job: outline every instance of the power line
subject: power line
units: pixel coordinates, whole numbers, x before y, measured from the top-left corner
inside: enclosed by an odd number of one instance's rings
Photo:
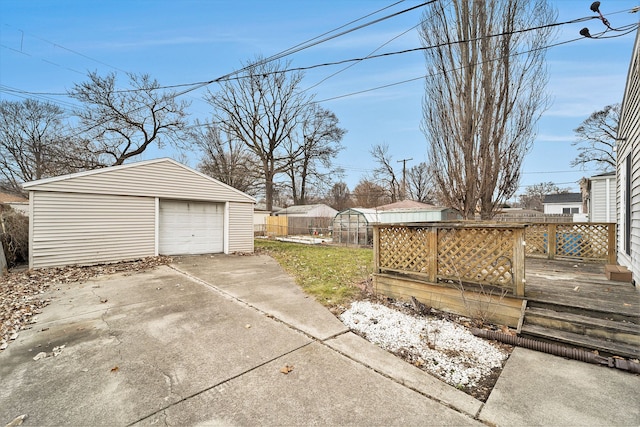
[[[216,82],[231,78],[233,76],[249,69],[269,62],[277,60],[292,54],[327,41],[366,27],[400,15],[437,1],[438,0],[430,0],[415,6],[411,7],[360,25],[356,27],[343,31],[335,35],[327,37],[317,40],[320,36],[315,37],[305,42],[300,43],[291,48],[287,49],[269,57],[245,66],[238,70],[233,71],[215,79],[203,82],[180,85],[164,86],[158,86],[152,90],[189,86],[193,86],[178,93],[172,94],[173,99],[192,91]],[[402,0],[350,22],[357,22],[379,12],[403,2]],[[113,91],[116,93],[124,93],[144,90],[146,89],[136,89],[134,90],[127,90]],[[349,23],[323,34],[329,34],[345,27],[351,24]],[[142,108],[142,107],[127,112],[126,114],[134,113]],[[68,94],[60,94],[48,93],[48,95],[57,95],[68,96]],[[93,128],[105,124],[106,121],[91,127]],[[92,130],[90,128],[84,131]]]
[[[353,63],[349,66],[368,60],[406,54],[444,47],[452,45],[473,42],[498,37],[583,22],[600,18],[596,16],[588,16],[567,21],[551,23],[539,26],[487,35],[466,39],[445,42],[440,44],[407,49],[376,54],[370,54],[366,56],[316,64],[307,66],[295,67],[282,70],[264,73],[265,75],[276,74],[298,71],[305,71],[317,68]],[[174,89],[185,87],[190,88],[176,94],[176,97],[208,85],[218,82],[247,78],[247,76],[234,76],[253,67],[267,63],[339,36],[337,35],[294,50],[288,49],[272,56],[212,80],[179,84],[159,86],[153,90]],[[624,33],[606,37],[602,37],[609,29],[589,37],[595,39],[606,39],[624,36],[637,29],[640,24],[630,24],[619,28]],[[402,84],[421,79],[423,77],[419,77],[376,87],[369,89],[323,100],[327,101]],[[509,55],[511,57],[542,50],[583,39],[584,37],[574,39],[537,48],[522,52]],[[66,96],[66,93],[55,93],[31,92],[38,95]],[[389,17],[414,9],[415,7],[381,18],[373,22],[378,22]],[[125,89],[116,91],[114,93],[122,93],[139,91],[143,89]],[[334,75],[345,70],[344,69],[333,74],[307,89],[313,88]],[[371,24],[371,22],[339,34],[342,35]],[[402,35],[421,24],[418,24],[395,38]],[[461,67],[449,71],[461,70],[465,67]],[[433,0],[422,4],[423,5],[437,1]],[[387,45],[394,38],[381,46]],[[304,45],[305,42],[295,46]],[[481,65],[481,62],[473,65]]]

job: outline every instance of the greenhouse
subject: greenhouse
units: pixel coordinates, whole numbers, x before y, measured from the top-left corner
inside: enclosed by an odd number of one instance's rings
[[[332,238],[334,243],[349,245],[368,246],[373,245],[373,224],[400,224],[456,220],[460,218],[456,211],[446,208],[431,206],[424,208],[383,210],[384,207],[374,208],[351,208],[337,213],[333,220]]]

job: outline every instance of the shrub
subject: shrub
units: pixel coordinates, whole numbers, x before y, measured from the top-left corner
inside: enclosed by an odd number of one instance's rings
[[[4,250],[5,257],[9,268],[15,267],[17,265],[28,262],[29,223],[28,217],[7,206],[0,206],[0,241]]]

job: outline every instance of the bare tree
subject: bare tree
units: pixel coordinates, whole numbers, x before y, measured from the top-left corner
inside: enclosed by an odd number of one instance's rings
[[[499,206],[516,192],[518,186],[522,161],[535,138],[535,124],[548,103],[544,88],[547,80],[544,60],[545,48],[554,31],[539,27],[555,21],[556,12],[543,0],[533,2],[526,0],[452,0],[447,2],[436,2],[427,8],[422,20],[421,35],[425,51],[427,73],[423,106],[423,130],[429,145],[428,152],[435,182],[447,205],[459,211],[463,218],[472,218],[478,208],[482,218],[491,218]],[[518,30],[538,28],[524,33]]]
[[[230,138],[243,142],[246,146],[258,159],[264,184],[266,210],[271,210],[273,206],[275,177],[288,169],[290,156],[285,147],[294,138],[310,98],[302,94],[299,89],[303,74],[299,72],[285,73],[286,66],[274,61],[270,63],[259,58],[252,64],[246,64],[244,73],[236,79],[222,82],[218,93],[208,93],[207,100],[214,108],[214,119],[220,123],[221,130]]]
[[[386,191],[391,202],[392,203],[402,199],[402,182],[399,181],[392,166],[392,158],[389,152],[389,146],[386,144],[377,144],[371,148],[370,153],[378,165],[373,172],[374,177]]]
[[[366,208],[370,208],[379,206],[390,203],[389,195],[387,190],[378,184],[370,180],[365,179],[361,179],[353,191],[353,195],[355,196],[357,206]]]
[[[111,73],[103,77],[92,71],[88,81],[74,85],[69,95],[84,104],[84,108],[77,111],[87,139],[93,142],[87,148],[97,157],[102,166],[119,165],[132,157],[142,154],[152,143],[162,148],[166,142],[179,146],[183,143],[188,103],[176,101],[176,92],[162,90],[158,82],[146,74],[140,75],[128,74],[131,90],[121,90],[116,87],[116,73]]]
[[[434,203],[437,199],[437,193],[431,177],[431,173],[429,167],[426,162],[421,162],[421,163],[410,168],[407,172],[406,182],[408,195],[410,199],[424,203]]]
[[[328,204],[338,211],[341,211],[354,206],[351,200],[351,195],[348,187],[345,182],[338,182],[333,185],[330,191],[328,196],[329,202]]]
[[[552,182],[544,182],[525,187],[525,193],[519,196],[519,203],[522,208],[535,210],[539,211],[543,211],[543,200],[546,195],[552,194],[569,193],[569,188],[561,188]]]
[[[4,190],[19,194],[23,193],[21,183],[84,169],[87,165],[88,159],[82,155],[82,143],[68,135],[67,114],[56,104],[29,99],[22,101],[0,101],[0,178]]]
[[[309,188],[319,188],[329,183],[342,174],[341,169],[332,167],[332,161],[343,148],[339,143],[346,131],[338,127],[339,120],[334,113],[321,107],[314,103],[310,103],[303,111],[297,138],[288,140],[284,145],[289,156],[289,163],[285,171],[289,179],[294,204],[308,204]]]
[[[604,172],[615,170],[616,166],[616,138],[620,116],[620,104],[613,104],[605,107],[601,110],[593,113],[586,119],[582,123],[579,127],[574,130],[578,140],[571,145],[578,147],[578,156],[571,162],[571,166],[578,166],[584,169],[587,165],[592,163],[600,170]]]
[[[201,172],[235,188],[248,194],[256,195],[259,187],[259,175],[255,174],[256,158],[245,147],[243,142],[232,139],[223,139],[219,128],[209,123],[201,124],[197,120],[191,134],[191,142],[202,151],[202,157],[198,167]]]

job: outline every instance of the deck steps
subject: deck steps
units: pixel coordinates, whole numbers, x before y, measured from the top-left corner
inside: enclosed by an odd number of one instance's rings
[[[612,355],[635,359],[640,358],[640,318],[635,316],[620,316],[613,313],[608,313],[596,310],[580,309],[559,304],[539,303],[531,300],[525,312],[521,335],[550,342],[556,342],[575,347],[579,347],[591,350],[598,350],[601,354]]]

